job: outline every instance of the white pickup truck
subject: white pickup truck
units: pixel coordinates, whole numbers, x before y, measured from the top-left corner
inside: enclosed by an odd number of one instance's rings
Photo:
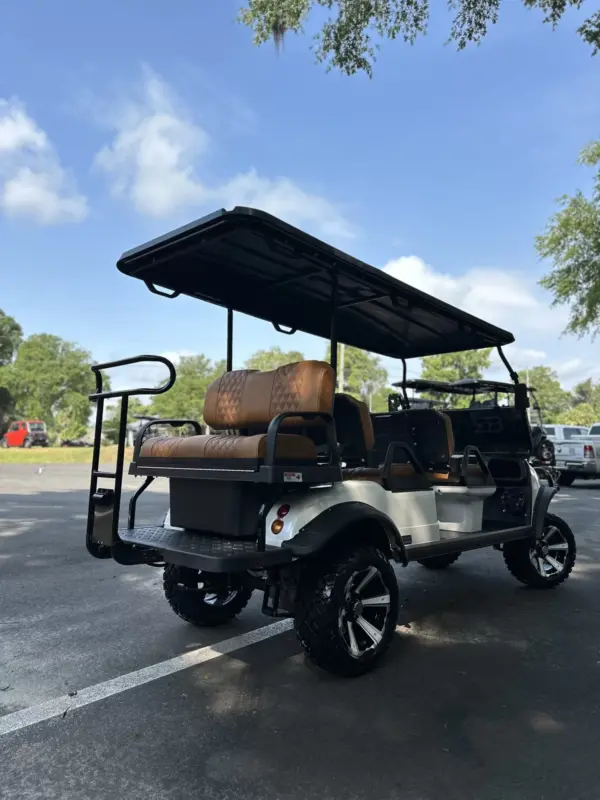
[[[593,479],[600,478],[600,421],[589,428],[581,426],[567,425],[544,425],[544,429],[549,439],[553,442],[555,449],[556,468],[561,472],[560,484],[566,486],[571,485],[576,478],[587,479]]]

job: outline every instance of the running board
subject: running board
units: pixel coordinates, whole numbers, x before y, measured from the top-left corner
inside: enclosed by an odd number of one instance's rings
[[[409,561],[414,561],[437,555],[472,550],[516,540],[523,539],[533,536],[533,529],[531,525],[473,533],[455,534],[448,538],[425,544],[406,546],[406,554]]]
[[[120,529],[117,534],[123,543],[158,551],[166,562],[207,572],[218,573],[229,573],[278,566],[292,561],[293,555],[288,551],[272,547],[262,551],[258,550],[256,540],[251,541],[224,537],[189,531],[174,530],[162,527],[146,526]]]

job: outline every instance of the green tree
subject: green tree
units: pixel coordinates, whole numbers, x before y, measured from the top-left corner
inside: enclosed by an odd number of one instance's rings
[[[304,355],[298,351],[292,351],[284,352],[278,347],[274,347],[270,349],[257,351],[245,362],[245,368],[254,370],[265,371],[272,370],[284,365],[304,360]]]
[[[14,413],[14,401],[8,389],[1,385],[3,380],[2,375],[2,369],[0,366],[0,437],[5,432],[11,417]]]
[[[423,357],[421,363],[421,378],[434,381],[451,382],[467,378],[482,379],[484,370],[490,368],[492,348]],[[438,393],[423,393],[424,397],[441,400],[454,408],[463,408],[468,406],[470,398],[459,395],[448,395],[441,398]]]
[[[109,407],[105,416],[103,423],[103,434],[106,441],[111,444],[116,444],[118,440],[121,405],[121,401],[117,400],[113,405]],[[140,415],[148,412],[148,406],[144,405],[140,399],[136,397],[130,397],[128,403],[128,412],[127,421],[129,425],[136,420],[136,415]]]
[[[555,422],[558,416],[571,409],[572,401],[570,393],[562,388],[555,371],[546,366],[537,366],[531,369],[519,373],[520,380],[527,383],[536,390],[536,395],[544,420],[549,423]]]
[[[15,319],[9,316],[0,309],[0,367],[11,363],[22,341],[23,335],[22,329]]]
[[[51,430],[57,429],[57,423],[81,428],[84,415],[83,408],[87,405],[86,423],[91,409],[87,396],[94,391],[95,383],[91,367],[92,361],[89,353],[73,344],[50,334],[35,334],[24,341],[19,348],[14,362],[3,368],[5,385],[12,396],[19,413],[26,417],[43,419]]]
[[[54,414],[54,422],[61,439],[77,439],[84,436],[88,430],[90,413],[90,402],[87,396],[77,392],[66,392],[57,405]]]
[[[598,387],[594,386],[593,379],[589,378],[576,385],[572,391],[572,394],[574,406],[582,404],[594,404],[595,397]]]
[[[375,400],[378,410],[387,410],[387,391],[385,395],[386,399],[385,408],[379,408],[382,404],[382,393],[388,383],[388,374],[379,357],[357,348],[338,345],[338,390],[349,394],[367,403],[371,409],[375,411]],[[330,360],[331,348],[327,347],[326,360]]]
[[[199,355],[182,357],[177,369],[177,379],[173,388],[164,394],[154,396],[150,406],[149,413],[164,418],[202,420],[204,401],[207,389],[211,382],[225,371],[225,366],[223,362],[213,363],[203,355]]]
[[[582,403],[572,408],[559,414],[556,420],[557,424],[578,425],[589,427],[599,419],[597,410],[590,403]]]
[[[595,408],[600,419],[600,383],[594,383],[592,379],[588,378],[587,380],[581,382],[574,387],[572,391],[573,407],[583,404],[589,404]]]
[[[560,210],[551,218],[544,234],[536,238],[536,247],[541,257],[551,260],[553,268],[539,283],[553,293],[553,305],[568,305],[570,314],[567,330],[578,335],[589,333],[596,334],[600,327],[600,140],[591,143],[580,153],[579,164],[595,168],[594,188],[590,197],[586,197],[580,190],[572,196],[564,195],[559,199]]]
[[[273,39],[278,48],[287,32],[302,33],[304,25],[312,12],[324,8],[332,12],[322,25],[315,38],[317,61],[350,75],[362,70],[371,76],[380,40],[394,40],[398,38],[411,44],[427,32],[430,13],[430,0],[247,0],[239,15],[241,22],[253,31],[255,44],[259,45]],[[486,35],[490,26],[498,22],[501,0],[448,0],[447,5],[454,14],[448,38],[461,50],[471,43],[479,43]],[[540,10],[543,15],[543,21],[556,27],[568,7],[580,8],[584,0],[522,0],[525,7]],[[595,55],[600,47],[600,12],[595,10],[577,31]]]

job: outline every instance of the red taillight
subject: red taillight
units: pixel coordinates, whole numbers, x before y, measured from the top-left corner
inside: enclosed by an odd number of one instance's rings
[[[291,507],[287,504],[283,504],[285,505],[280,506],[277,512],[277,516],[280,518],[284,518],[289,512]]]
[[[584,445],[584,458],[594,458],[595,456],[594,450],[593,446],[589,445],[585,444],[587,445]]]

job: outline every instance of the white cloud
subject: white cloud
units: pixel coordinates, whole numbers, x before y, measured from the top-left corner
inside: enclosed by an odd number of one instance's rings
[[[326,198],[304,190],[287,177],[267,178],[250,169],[224,181],[216,181],[207,177],[207,157],[211,150],[211,136],[160,77],[146,68],[142,93],[128,101],[105,121],[114,131],[114,139],[96,155],[95,165],[108,175],[113,193],[127,197],[138,212],[156,218],[170,217],[187,210],[219,206],[250,205],[277,215],[293,223],[308,225],[326,235],[334,237],[352,237],[353,230],[341,211]]]
[[[516,272],[487,268],[474,268],[460,275],[452,275],[436,271],[415,255],[392,260],[385,265],[384,271],[399,279],[478,317],[511,331],[525,328],[538,331],[551,329],[559,334],[565,324],[561,310],[554,310],[550,315],[547,301],[542,301],[534,284]]]
[[[28,114],[19,101],[0,99],[0,208],[7,216],[28,218],[45,225],[63,222],[79,222],[88,215],[87,199],[77,192],[64,169],[47,135]]]
[[[352,238],[354,234],[350,224],[331,202],[324,197],[306,192],[288,178],[283,177],[272,179],[260,177],[254,169],[233,178],[225,184],[216,189],[215,195],[225,206],[244,205],[258,208],[292,222],[310,225],[320,229],[323,235],[344,238]]]
[[[34,151],[42,151],[48,149],[48,140],[46,135],[26,113],[24,109],[14,101],[0,100],[0,153],[9,153],[28,148]]]
[[[383,269],[395,277],[478,317],[506,329],[515,335],[516,343],[503,348],[511,365],[519,371],[545,363],[556,371],[563,386],[569,387],[583,379],[600,375],[600,369],[596,368],[592,345],[588,342],[561,335],[567,323],[567,310],[550,308],[550,298],[532,280],[522,273],[486,268],[473,268],[457,276],[435,270],[416,255],[391,260]],[[488,373],[491,378],[502,380],[507,377],[506,370],[495,350],[491,356],[491,365]],[[420,370],[415,366],[416,374]]]
[[[113,121],[117,131],[114,140],[96,155],[95,164],[111,176],[113,193],[126,195],[140,213],[159,218],[170,215],[186,207],[200,204],[207,199],[208,191],[199,179],[194,168],[196,161],[207,153],[209,146],[209,135],[185,113],[165,84],[155,75],[147,73],[144,95],[139,102],[130,102]]]

